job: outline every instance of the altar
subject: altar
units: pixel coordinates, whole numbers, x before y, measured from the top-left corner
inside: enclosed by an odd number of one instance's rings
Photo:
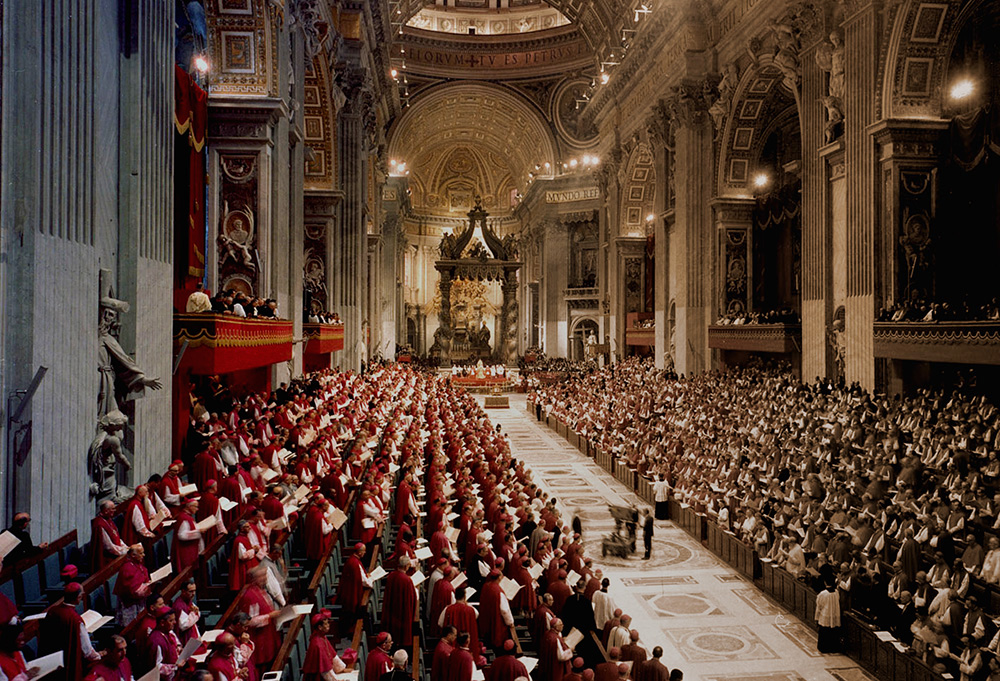
[[[434,264],[440,275],[440,302],[439,325],[429,352],[437,358],[440,367],[450,367],[453,363],[474,360],[486,360],[505,365],[514,365],[517,356],[518,304],[518,272],[523,264],[519,261],[517,238],[510,234],[501,239],[487,222],[488,213],[482,208],[481,199],[477,195],[474,208],[468,213],[468,223],[460,233],[443,235],[439,245],[440,259]],[[494,346],[489,345],[491,333],[481,319],[478,324],[466,322],[459,324],[453,313],[452,290],[456,283],[463,280],[477,282],[497,282],[501,285],[502,301]],[[482,241],[472,239],[478,233],[482,235]]]

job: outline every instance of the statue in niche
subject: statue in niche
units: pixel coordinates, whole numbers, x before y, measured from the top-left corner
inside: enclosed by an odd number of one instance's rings
[[[115,298],[111,282],[112,272],[103,268],[100,273],[99,344],[99,379],[97,433],[90,447],[88,459],[92,476],[91,493],[98,497],[98,505],[105,500],[119,495],[115,468],[121,463],[127,471],[130,466],[122,448],[121,434],[129,421],[121,409],[123,403],[145,395],[146,389],[159,390],[162,386],[157,378],[148,376],[125,351],[118,342],[120,326],[119,315],[129,310],[128,303]]]

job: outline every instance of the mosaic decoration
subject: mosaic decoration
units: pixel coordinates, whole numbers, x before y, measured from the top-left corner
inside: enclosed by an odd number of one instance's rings
[[[644,603],[656,616],[670,618],[716,616],[727,614],[704,593],[697,592],[673,594],[644,594],[640,596],[644,601]]]
[[[665,629],[664,632],[687,662],[705,662],[731,660],[741,661],[775,659],[779,656],[765,644],[750,628],[743,626],[728,627]]]

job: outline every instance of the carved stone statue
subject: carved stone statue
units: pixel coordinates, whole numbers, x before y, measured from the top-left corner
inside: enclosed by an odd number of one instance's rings
[[[120,345],[117,339],[120,326],[119,315],[129,310],[128,303],[114,298],[111,283],[112,271],[103,269],[100,273],[101,289],[99,327],[99,360],[100,382],[98,401],[98,420],[113,411],[121,411],[120,406],[122,402],[144,396],[146,387],[158,391],[162,386],[157,378],[149,378]]]
[[[109,478],[115,478],[115,466],[122,462],[127,470],[130,466],[124,454],[120,435],[128,421],[121,408],[124,402],[144,396],[146,388],[157,390],[163,387],[157,378],[147,377],[145,373],[119,344],[117,337],[119,330],[119,315],[130,310],[127,302],[115,299],[112,284],[112,272],[102,268],[100,275],[99,344],[98,357],[100,377],[98,399],[97,434],[90,447],[88,458],[93,479],[91,489],[99,504],[117,493],[117,480],[109,482]]]
[[[117,503],[131,496],[131,491],[124,488],[119,488],[117,476],[117,468],[120,464],[125,470],[129,470],[131,465],[124,453],[122,441],[122,433],[128,421],[127,417],[117,409],[99,418],[97,433],[88,450],[88,469],[91,474],[90,494],[97,499],[97,505],[109,500]]]
[[[721,80],[718,85],[718,97],[709,108],[709,113],[713,121],[714,127],[717,133],[721,131],[726,121],[739,80],[738,68],[735,63],[729,63],[724,66]]]
[[[815,57],[817,65],[829,75],[827,95],[821,100],[828,113],[828,121],[825,132],[826,142],[831,142],[838,137],[838,130],[844,119],[843,98],[844,94],[845,70],[843,38],[835,31],[829,35],[829,41],[822,44],[817,51]]]
[[[790,22],[772,21],[769,26],[774,36],[776,46],[773,59],[774,65],[783,73],[785,86],[797,93],[800,80],[801,67],[799,55],[800,49],[800,42],[798,30]]]

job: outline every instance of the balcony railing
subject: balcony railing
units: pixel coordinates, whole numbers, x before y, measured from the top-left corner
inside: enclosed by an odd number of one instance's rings
[[[797,324],[751,324],[749,325],[709,325],[708,330],[709,347],[715,349],[775,353],[786,353],[797,351],[801,346],[801,326]]]
[[[293,346],[293,325],[290,320],[250,319],[214,314],[174,314],[174,341],[177,352],[187,342],[180,366],[196,374],[220,374],[266,366],[291,359]]]
[[[651,347],[655,345],[655,325],[648,327],[639,327],[626,329],[625,336],[625,341],[626,345],[637,346],[649,346]]]
[[[303,335],[307,342],[304,350],[305,354],[325,354],[344,349],[344,324],[303,323]]]
[[[890,322],[874,324],[874,353],[876,357],[903,360],[956,363],[1000,365],[1000,321],[971,321],[961,322],[949,321],[945,322]]]

